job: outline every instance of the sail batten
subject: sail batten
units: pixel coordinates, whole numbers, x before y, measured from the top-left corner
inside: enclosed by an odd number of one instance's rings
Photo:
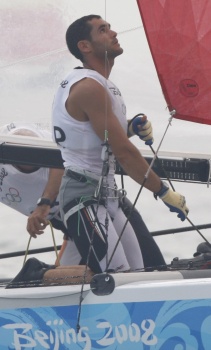
[[[176,110],[175,118],[205,124],[211,124],[211,23],[211,2],[208,0],[179,0],[175,1],[163,0],[137,0],[145,31],[148,42],[166,102],[170,111]]]

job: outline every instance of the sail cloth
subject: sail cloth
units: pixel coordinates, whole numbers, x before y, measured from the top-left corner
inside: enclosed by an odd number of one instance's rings
[[[170,111],[176,110],[175,118],[200,123],[211,124],[211,19],[211,0],[137,0],[148,42],[166,102]]]

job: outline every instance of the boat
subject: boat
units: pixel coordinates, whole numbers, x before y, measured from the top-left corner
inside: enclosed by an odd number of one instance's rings
[[[146,350],[169,350],[173,349],[202,350],[210,350],[211,336],[211,300],[210,293],[211,283],[210,254],[209,250],[193,255],[184,259],[176,258],[164,269],[156,269],[126,273],[106,273],[94,275],[89,283],[36,286],[9,289],[5,289],[9,279],[1,280],[0,297],[0,349],[23,350],[29,349],[38,350],[44,349],[57,350],[77,349],[92,350],[98,349],[115,350],[141,349]],[[178,67],[168,70],[166,78],[163,72],[162,62],[169,63],[165,59],[166,40],[161,40],[171,28],[171,38],[173,38],[175,28],[178,36],[178,28],[173,20],[179,20],[183,31],[188,30],[190,17],[196,21],[192,22],[191,33],[195,28],[200,38],[210,38],[210,21],[211,5],[205,0],[198,2],[194,0],[177,0],[176,4],[167,0],[137,0],[137,13],[139,8],[151,52],[170,114],[170,123],[172,118],[201,123],[211,124],[211,116],[210,81],[208,68],[209,58],[207,48],[203,58],[203,66],[194,77],[191,67],[196,71],[196,63],[190,60],[192,51],[187,50],[180,58],[179,65],[184,61],[188,64],[188,73],[185,69],[185,78],[179,80],[170,73],[178,73]],[[156,152],[155,156],[144,148],[142,152],[159,176],[170,181],[200,184],[210,183],[210,153],[205,154],[185,152]],[[30,138],[1,137],[0,154],[0,162],[15,163],[31,163],[49,167],[61,167],[62,163],[59,151],[53,142],[43,141],[38,143]],[[186,111],[172,92],[178,84],[185,102]],[[177,54],[182,42],[178,39],[176,48],[172,39],[172,52],[167,52],[167,58]],[[205,48],[204,43],[202,49],[198,45],[193,54],[201,56]],[[193,225],[192,229],[197,229],[201,235],[200,227]],[[201,77],[205,69],[208,78]],[[117,167],[117,174],[122,174],[122,169]],[[154,236],[166,233],[154,232]],[[190,46],[192,50],[196,35]],[[188,48],[186,39],[183,47]],[[206,22],[206,32],[202,23]],[[37,8],[33,3],[32,10]],[[26,81],[27,90],[30,84]],[[169,82],[174,85],[169,87]],[[66,7],[68,2],[64,1]]]

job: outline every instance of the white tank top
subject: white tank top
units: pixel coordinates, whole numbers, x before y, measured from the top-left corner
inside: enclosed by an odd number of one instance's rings
[[[10,207],[27,216],[36,208],[38,198],[42,196],[43,191],[46,185],[48,179],[49,169],[47,168],[41,168],[36,171],[32,173],[25,173],[21,172],[10,164],[0,164],[0,202]],[[12,123],[7,125],[6,125],[0,129],[0,134],[6,134],[10,135],[16,130],[25,128],[35,132],[41,138],[45,138],[52,139],[50,132],[44,130],[40,130],[38,126],[30,124],[30,125],[18,123]],[[59,204],[57,199],[55,205],[51,210],[48,219],[56,216],[59,211]]]
[[[118,119],[125,132],[127,132],[126,107],[119,90],[111,81],[106,79],[101,75],[95,71],[87,69],[74,69],[60,85],[54,99],[52,114],[53,133],[53,137],[55,141],[60,147],[65,167],[72,166],[81,169],[90,171],[100,175],[102,170],[102,166],[103,162],[101,158],[102,148],[102,141],[95,133],[90,122],[88,121],[84,122],[78,121],[70,116],[67,111],[65,105],[67,99],[71,88],[75,83],[85,78],[91,78],[95,80],[107,90],[111,99],[112,107],[114,113]],[[115,174],[115,165],[114,156],[111,154],[110,159],[109,174]]]

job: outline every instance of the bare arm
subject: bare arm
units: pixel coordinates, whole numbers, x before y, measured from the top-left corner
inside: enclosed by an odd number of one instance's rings
[[[43,233],[45,228],[48,224],[48,220],[46,218],[50,211],[50,206],[48,205],[40,205],[42,206],[37,206],[35,210],[33,212],[28,218],[27,226],[27,230],[32,237],[36,238],[37,236],[38,235]],[[48,180],[46,186],[42,195],[42,197],[48,198],[52,202],[55,200],[59,192],[60,185],[64,170],[62,169],[50,169],[49,171],[49,175]]]
[[[146,173],[149,167],[147,162],[142,156],[137,148],[131,143],[113,112],[111,105],[110,98],[104,88],[98,83],[92,79],[85,79],[74,85],[67,101],[66,107],[69,113],[78,120],[90,120],[91,123],[97,135],[103,140],[104,138],[105,127],[108,131],[108,141],[117,160],[128,175],[139,184],[143,183]],[[161,179],[151,170],[145,184],[146,188],[153,192],[158,192],[161,187]]]
[[[121,166],[130,177],[138,183],[142,185],[152,192],[157,193],[169,210],[177,213],[177,215],[183,222],[188,214],[185,197],[169,189],[166,185],[162,184],[161,180],[151,169],[150,171],[145,181],[144,181],[149,168],[148,164],[139,151],[130,141],[113,112],[110,99],[104,88],[97,82],[91,79],[84,79],[73,86],[66,104],[67,111],[78,120],[90,120],[93,128],[101,140],[104,140],[104,136],[105,128],[108,132],[108,141],[116,158]]]
[[[62,177],[64,172],[64,169],[58,169],[50,168],[49,170],[49,174],[48,181],[44,190],[42,196],[51,200],[52,203],[56,198],[57,196],[58,195]]]

